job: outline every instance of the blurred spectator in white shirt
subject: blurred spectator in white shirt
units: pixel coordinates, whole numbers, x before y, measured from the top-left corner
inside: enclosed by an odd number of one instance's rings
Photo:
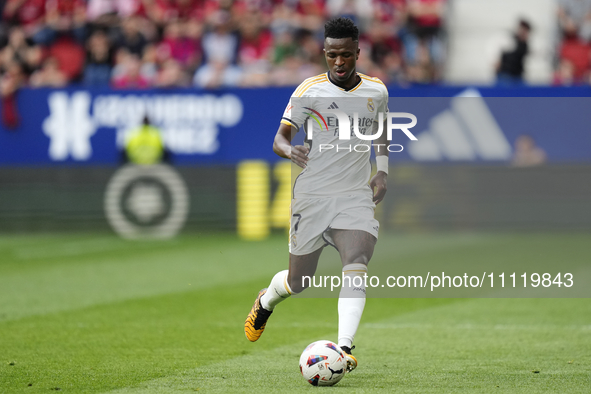
[[[87,17],[89,21],[94,21],[104,15],[115,14],[122,19],[133,15],[138,11],[140,4],[140,0],[87,0]]]
[[[368,28],[374,12],[373,4],[372,0],[326,0],[326,10],[329,17],[337,17],[341,16],[348,17],[355,21],[361,29]]]
[[[203,37],[202,43],[203,51],[206,61],[210,62],[214,61],[218,63],[232,64],[236,62],[238,47],[238,37],[234,32],[229,13],[225,11],[220,10],[212,17],[213,25],[212,30],[206,33]]]
[[[240,84],[242,76],[242,70],[237,66],[226,63],[220,60],[212,60],[197,70],[193,80],[194,85],[202,88],[213,89],[223,87],[228,87],[237,86]]]

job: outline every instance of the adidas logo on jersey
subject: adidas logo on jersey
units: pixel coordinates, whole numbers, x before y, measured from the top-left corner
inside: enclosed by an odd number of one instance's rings
[[[333,103],[327,108],[330,109],[337,109],[339,108],[335,102],[331,102]]]

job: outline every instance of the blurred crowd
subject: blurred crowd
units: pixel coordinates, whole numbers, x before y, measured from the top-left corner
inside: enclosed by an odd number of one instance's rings
[[[565,86],[587,84],[591,84],[591,0],[558,0],[558,21],[560,29],[560,41],[557,52],[557,63],[554,77],[553,84]]]
[[[251,87],[297,85],[304,79],[327,70],[323,54],[323,27],[326,20],[334,16],[350,16],[361,29],[359,71],[380,78],[386,83],[404,85],[412,83],[429,84],[439,80],[444,53],[441,37],[442,17],[446,0],[0,0],[3,18],[0,28],[0,89],[4,97],[22,86],[57,87],[76,82],[88,86],[111,86],[117,88],[179,87],[194,86],[208,88],[235,86]]]

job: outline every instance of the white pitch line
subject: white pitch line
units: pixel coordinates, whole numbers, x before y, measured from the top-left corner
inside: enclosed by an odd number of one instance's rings
[[[526,324],[522,325],[516,324],[473,324],[469,323],[463,324],[434,324],[412,323],[362,323],[360,327],[368,329],[433,329],[466,330],[536,330],[540,331],[547,330],[576,330],[587,331],[591,330],[591,325],[552,325],[544,324],[540,325],[532,324]]]

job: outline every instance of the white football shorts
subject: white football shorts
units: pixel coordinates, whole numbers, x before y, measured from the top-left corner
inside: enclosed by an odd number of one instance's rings
[[[291,211],[289,253],[296,255],[306,255],[328,245],[335,246],[331,236],[331,229],[354,230],[361,230],[369,233],[378,239],[379,223],[374,217],[375,205],[372,200],[371,193],[346,196],[311,198],[298,198],[292,200]]]

